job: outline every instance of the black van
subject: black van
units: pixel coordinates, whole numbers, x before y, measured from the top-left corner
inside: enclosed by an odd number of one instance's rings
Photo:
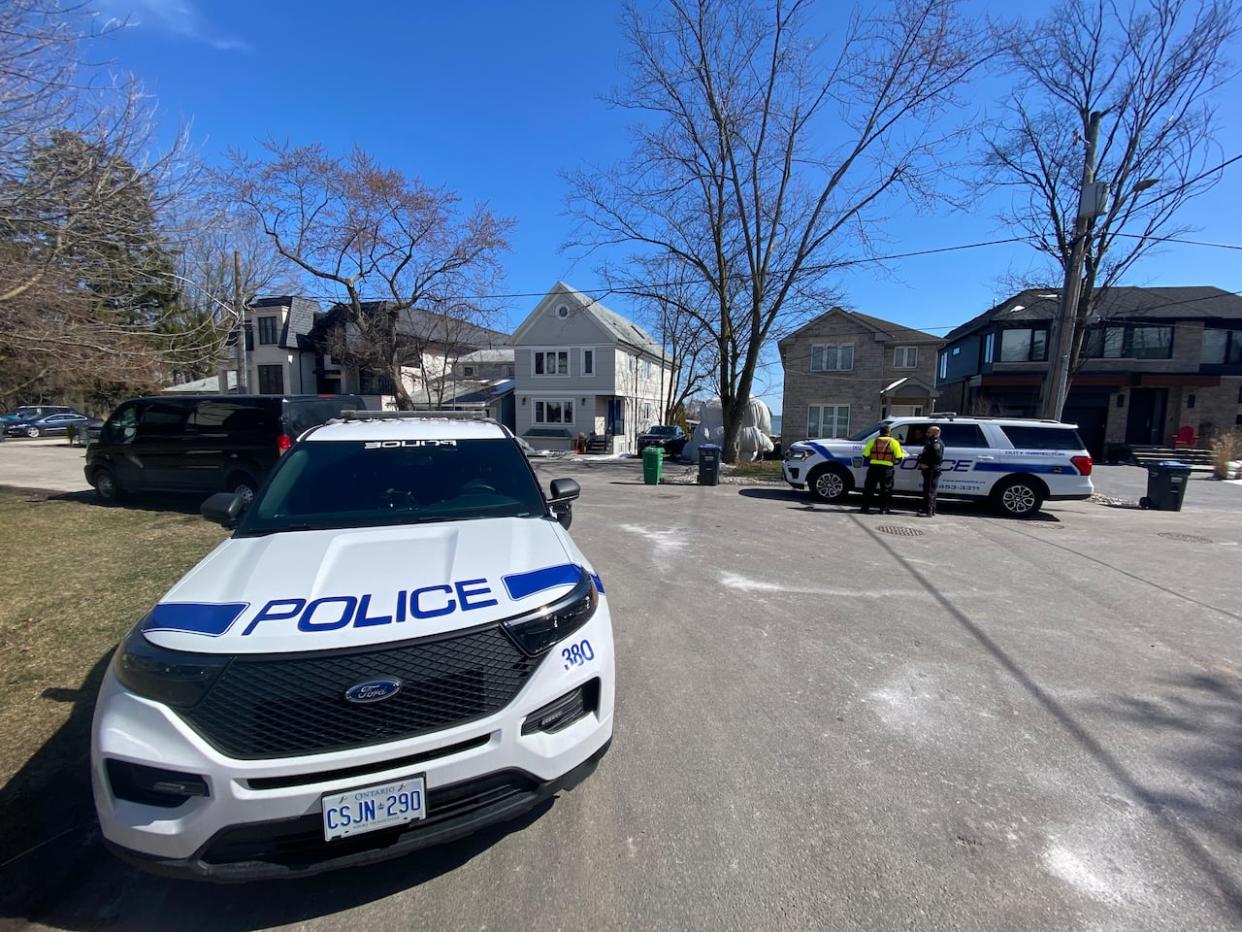
[[[364,400],[355,395],[301,396],[193,395],[138,398],[123,403],[113,412],[86,453],[85,476],[101,499],[115,502],[128,493],[153,491],[211,493],[223,491],[237,492],[248,503],[276,461],[304,431],[346,411],[367,409]]]

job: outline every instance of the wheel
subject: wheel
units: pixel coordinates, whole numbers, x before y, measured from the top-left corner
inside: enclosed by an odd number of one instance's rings
[[[28,438],[35,439],[40,436],[40,429],[34,426],[31,426],[26,429],[25,433]]]
[[[257,489],[257,485],[254,480],[247,476],[237,476],[230,481],[229,488],[230,492],[241,497],[244,508],[248,508],[254,499]]]
[[[1028,518],[1038,513],[1042,506],[1044,495],[1042,488],[1033,480],[1026,477],[1014,477],[1001,482],[993,491],[993,500],[998,510],[1003,514],[1011,517]]]
[[[113,504],[119,502],[124,496],[123,492],[111,470],[106,468],[97,469],[94,475],[94,485],[96,494],[103,503]]]
[[[1151,499],[1146,496],[1142,496],[1139,500],[1138,504],[1141,509],[1150,509],[1152,505]]]
[[[808,478],[808,490],[811,496],[818,501],[826,503],[836,503],[843,500],[853,485],[851,477],[842,469],[836,466],[822,466],[815,469]]]

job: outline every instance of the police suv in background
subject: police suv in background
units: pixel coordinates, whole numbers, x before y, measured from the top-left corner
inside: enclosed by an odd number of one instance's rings
[[[916,460],[930,425],[940,425],[945,454],[938,497],[990,501],[1002,514],[1027,518],[1037,513],[1045,501],[1088,499],[1094,490],[1090,478],[1093,462],[1074,426],[1048,420],[967,417],[945,414],[924,417],[901,417],[884,420],[907,454],[895,469],[894,493],[921,495],[922,479]],[[879,423],[846,439],[819,439],[792,443],[784,455],[783,478],[796,489],[807,489],[819,502],[837,502],[863,483],[867,467],[860,454],[867,441],[878,434]]]
[[[294,875],[388,858],[513,817],[588,776],[611,741],[614,688],[611,619],[601,580],[566,532],[580,487],[571,479],[554,480],[547,499],[512,434],[492,421],[356,413],[307,431],[282,459],[248,508],[234,495],[219,492],[204,503],[203,513],[237,530],[177,583],[125,637],[101,686],[92,735],[92,784],[102,832],[111,849],[141,866],[167,873],[231,880]]]

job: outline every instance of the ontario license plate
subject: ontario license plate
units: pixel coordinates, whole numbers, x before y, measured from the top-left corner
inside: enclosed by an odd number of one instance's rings
[[[327,794],[321,799],[321,807],[325,841],[364,833],[423,819],[426,815],[425,777],[419,776],[394,782]]]

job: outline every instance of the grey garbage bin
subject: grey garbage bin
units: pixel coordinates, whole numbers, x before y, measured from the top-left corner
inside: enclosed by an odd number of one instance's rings
[[[1139,501],[1140,507],[1166,511],[1180,511],[1191,472],[1191,467],[1178,461],[1168,460],[1148,465],[1147,495]]]
[[[714,486],[719,484],[719,480],[721,457],[721,449],[718,445],[710,444],[701,444],[698,449],[698,484],[703,485],[709,485]]]

